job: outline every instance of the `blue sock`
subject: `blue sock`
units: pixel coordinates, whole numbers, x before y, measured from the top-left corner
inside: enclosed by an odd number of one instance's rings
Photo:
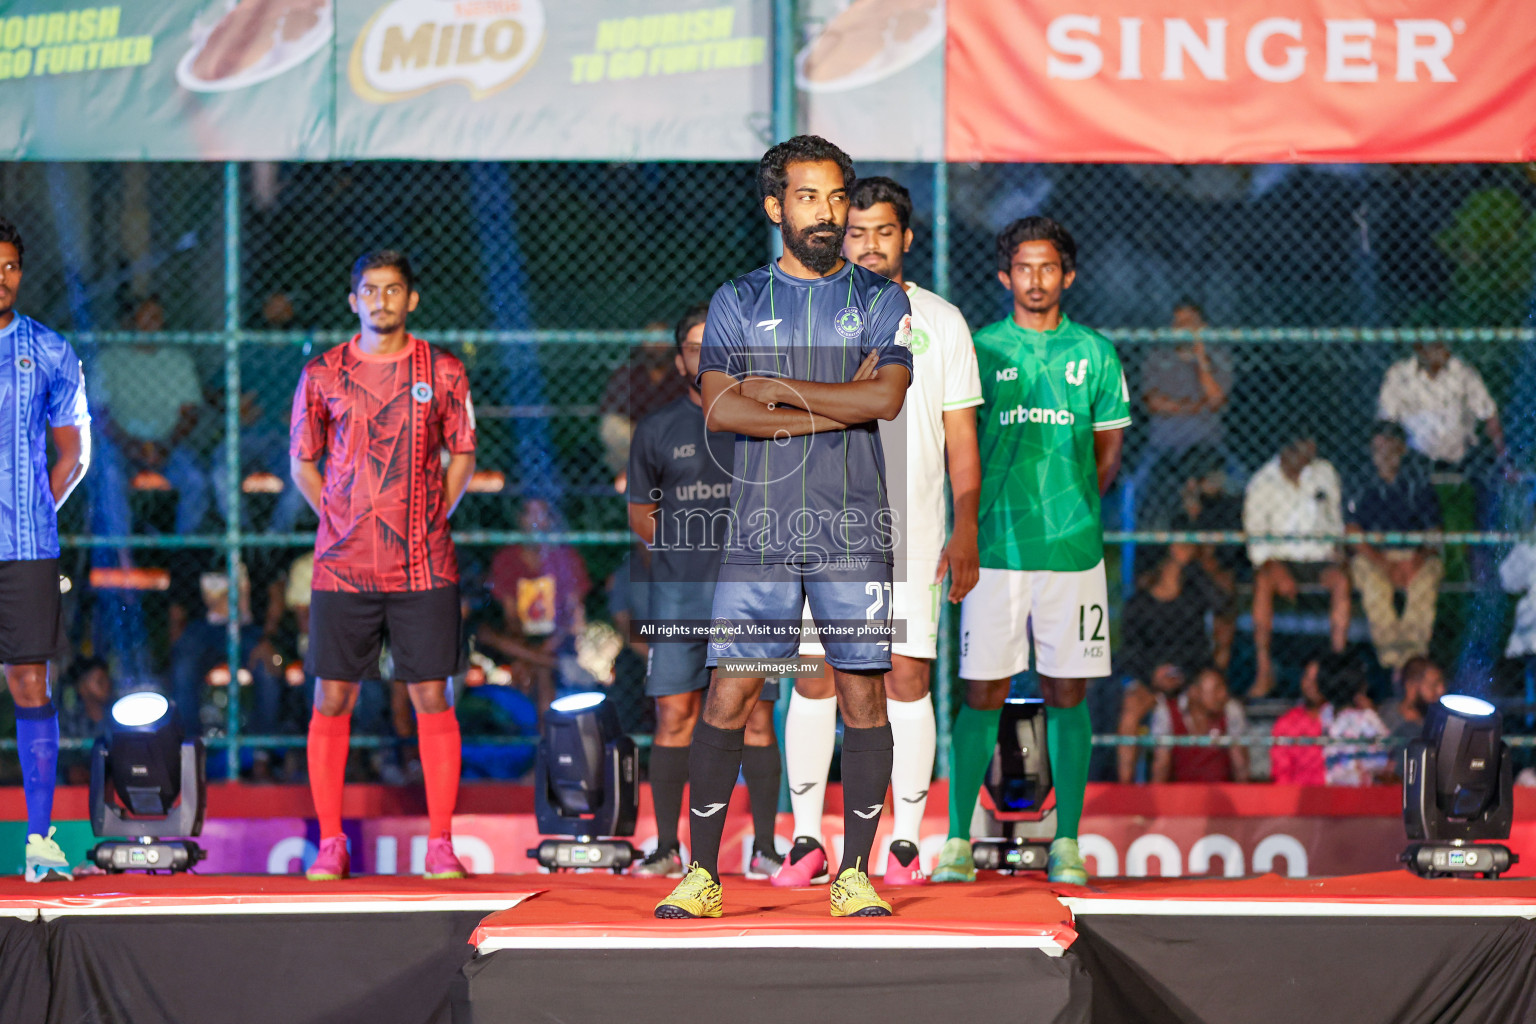
[[[56,776],[59,744],[59,729],[56,709],[51,702],[40,707],[31,708],[15,707],[18,750],[22,770],[24,795],[28,814],[28,835],[37,834],[46,837],[50,826]]]

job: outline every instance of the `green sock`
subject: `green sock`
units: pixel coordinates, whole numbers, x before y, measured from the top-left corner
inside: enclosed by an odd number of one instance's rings
[[[952,731],[950,755],[949,799],[950,827],[949,837],[969,839],[971,822],[979,792],[996,747],[1001,709],[981,710],[962,704]]]
[[[1083,810],[1091,753],[1092,726],[1086,702],[1070,708],[1046,707],[1047,741],[1053,786],[1056,798],[1056,838],[1076,838]]]

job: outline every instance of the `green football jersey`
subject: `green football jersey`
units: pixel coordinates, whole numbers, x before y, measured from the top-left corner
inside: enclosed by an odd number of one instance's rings
[[[992,569],[1074,571],[1090,569],[1103,558],[1103,542],[1093,432],[1130,425],[1128,394],[1121,362],[1108,338],[1063,316],[1057,330],[1042,333],[1021,328],[1010,316],[978,331],[974,337],[985,403],[977,424],[982,473],[979,515],[980,565]]]

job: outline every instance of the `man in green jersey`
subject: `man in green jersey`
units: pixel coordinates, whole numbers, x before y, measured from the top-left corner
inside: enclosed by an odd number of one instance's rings
[[[1056,836],[1049,851],[1049,880],[1083,885],[1088,878],[1077,844],[1091,749],[1091,725],[1084,699],[1088,679],[1111,675],[1100,500],[1119,468],[1124,427],[1130,424],[1127,390],[1120,360],[1107,338],[1070,320],[1060,310],[1061,294],[1075,279],[1076,245],[1070,234],[1052,219],[1035,216],[1013,222],[997,238],[998,278],[1014,297],[1011,316],[981,329],[974,337],[986,413],[977,424],[982,469],[978,530],[981,578],[962,604],[960,671],[967,693],[954,727],[950,758],[950,834],[931,879],[936,883],[975,880],[969,829],[979,790],[996,744],[1000,714],[1013,676],[1027,668],[1030,635],[1046,707],[1049,756],[1056,796]]]

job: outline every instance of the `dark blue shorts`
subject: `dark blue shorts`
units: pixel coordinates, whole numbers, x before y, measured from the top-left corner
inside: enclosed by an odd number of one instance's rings
[[[892,569],[890,563],[870,561],[856,566],[827,565],[810,574],[783,563],[760,565],[726,563],[721,566],[714,597],[712,619],[718,635],[710,644],[707,664],[713,668],[720,658],[793,658],[801,647],[798,633],[785,631],[784,624],[798,624],[806,603],[820,633],[828,664],[845,671],[890,671],[890,639],[870,626],[890,624]]]
[[[658,641],[648,644],[645,695],[654,698],[704,690],[710,683],[711,672],[706,663],[709,654],[707,642]],[[758,700],[772,703],[777,701],[779,694],[779,682],[774,679],[767,679]]]

